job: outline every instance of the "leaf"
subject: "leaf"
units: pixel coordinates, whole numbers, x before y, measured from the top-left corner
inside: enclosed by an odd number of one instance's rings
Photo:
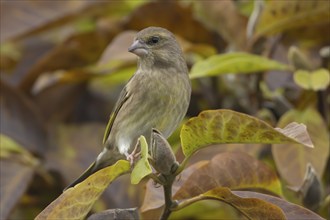
[[[6,158],[7,159],[11,159],[17,162],[19,162],[29,166],[36,166],[39,162],[33,155],[22,146],[14,140],[11,138],[3,134],[0,134],[0,159]]]
[[[0,191],[1,196],[0,199],[0,219],[8,219],[9,214],[21,198],[27,189],[32,179],[34,173],[35,167],[26,165],[13,160],[0,159],[0,186],[1,184]]]
[[[50,142],[53,143],[52,147],[47,151],[46,158],[46,167],[61,174],[66,184],[68,184],[74,181],[76,177],[74,174],[82,173],[95,159],[102,149],[102,139],[106,125],[99,123],[82,123],[78,125],[74,124],[61,124],[53,127],[51,131]]]
[[[134,184],[138,184],[143,178],[152,173],[152,170],[148,160],[148,145],[144,136],[140,136],[139,140],[141,149],[141,158],[134,167],[132,172],[131,175],[131,183]]]
[[[329,18],[330,14],[329,9],[329,5],[328,1],[319,0],[307,1],[294,0],[286,1],[280,1],[274,0],[272,1],[268,1],[263,11],[256,29],[256,36],[270,35],[301,27],[307,27],[316,25],[324,23],[329,23],[329,19],[324,18]]]
[[[139,215],[138,210],[137,208],[132,208],[128,209],[111,209],[107,210],[97,213],[93,214],[90,216],[89,216],[87,220],[96,220],[113,219],[117,219],[134,220],[139,219]]]
[[[37,2],[31,2],[27,1],[23,2],[2,2],[3,12],[0,18],[6,21],[1,23],[1,32],[4,33],[0,38],[1,41],[13,38],[19,38],[23,39],[32,35],[37,34],[54,29],[59,26],[62,27],[67,23],[71,24],[75,22],[78,30],[87,29],[81,25],[86,25],[86,19],[88,22],[89,27],[91,22],[95,27],[95,18],[105,16],[110,17],[121,16],[125,15],[138,6],[144,3],[144,1],[132,1],[124,0],[119,2],[117,1],[98,2],[91,1],[65,2],[63,3],[54,1],[50,2],[45,2],[41,1]]]
[[[306,129],[307,129],[306,125],[297,123],[296,122],[292,122],[282,129],[283,128],[275,128],[275,129],[288,137],[289,137],[293,139],[298,140],[303,143],[307,146],[309,147],[313,147],[313,144],[308,134]]]
[[[205,26],[219,33],[224,39],[229,44],[234,48],[240,50],[244,50],[247,46],[246,33],[246,29],[247,17],[242,15],[239,11],[236,5],[236,2],[230,1],[193,1],[194,15],[205,24]]]
[[[193,197],[206,192],[207,191],[217,187],[227,187],[231,189],[245,189],[252,188],[270,191],[278,195],[282,195],[281,184],[275,172],[273,171],[263,163],[244,153],[240,152],[227,152],[225,153],[221,153],[212,158],[210,161],[203,166],[193,170],[192,174],[183,182],[178,191],[174,194],[174,199],[184,199]]]
[[[131,69],[136,67],[136,56],[128,52],[127,49],[136,35],[136,31],[124,31],[116,36],[108,45],[104,50],[96,65],[88,66],[84,68],[80,68],[79,70],[58,70],[43,74],[39,76],[33,86],[32,91],[33,94],[37,94],[42,90],[52,85],[60,83],[60,84],[67,83],[77,83],[99,78],[103,82],[105,77],[109,74],[116,74],[121,75],[120,71],[128,68]],[[107,86],[107,92],[109,92],[109,83],[105,86]],[[134,73],[134,69],[130,72],[130,76]],[[112,79],[111,81],[112,85],[114,83]]]
[[[214,55],[204,60],[198,62],[194,64],[190,72],[190,78],[193,79],[201,77],[213,76],[221,74],[236,73],[234,74],[243,73],[252,73],[270,70],[288,70],[289,67],[276,61],[270,60],[264,57],[246,53],[239,52],[235,53],[229,53],[221,55]]]
[[[318,70],[310,72],[309,71],[301,70],[297,70],[294,74],[294,80],[296,84],[305,89],[308,89],[316,91],[320,90],[324,90],[329,86],[330,80],[330,74],[328,70],[326,69],[318,69]]]
[[[290,137],[278,131],[259,119],[248,115],[229,110],[211,110],[207,111],[204,111],[198,115],[198,117],[191,118],[182,128],[180,136],[181,136],[181,144],[184,155],[188,158],[198,150],[211,144],[226,143],[284,143],[301,144],[308,147],[312,147],[309,142],[303,142],[308,134],[306,133],[302,135],[295,134],[295,137]],[[304,136],[304,140],[298,140],[296,137]]]
[[[146,212],[150,210],[156,209],[164,205],[164,195],[163,191],[161,187],[156,187],[153,181],[153,180],[150,179],[147,184],[146,187],[147,189],[145,194],[143,203],[141,207],[141,212]],[[197,169],[204,166],[204,165],[208,163],[208,161],[200,161],[183,170],[185,171],[180,174],[180,178],[176,181],[174,181],[172,189],[174,195],[179,189],[182,184],[182,183],[186,181],[191,174]]]
[[[45,73],[56,73],[56,70],[71,70],[84,67],[93,63],[97,60],[108,43],[112,36],[99,35],[96,31],[92,32],[86,32],[75,35],[70,37],[55,47],[51,50],[44,54],[42,58],[36,61],[34,65],[30,68],[21,80],[19,86],[23,91],[30,92],[32,88],[38,77]],[[68,78],[72,79],[76,75],[82,74],[82,77],[86,79],[86,78],[90,77],[90,74],[86,74],[78,71],[74,71],[74,73],[70,72],[70,74]],[[116,33],[112,32],[108,35],[115,35]],[[91,39],[95,39],[92,42]],[[69,46],[74,45],[76,46]]]
[[[206,43],[215,44],[219,44],[219,39],[214,37],[214,32],[211,31],[195,18],[194,14],[191,7],[186,7],[179,3],[181,2],[172,1],[168,3],[161,2],[157,1],[149,1],[139,7],[130,14],[125,20],[125,29],[130,30],[141,30],[144,28],[151,26],[157,26],[162,27],[167,29],[173,33],[181,36],[185,39],[192,42]]]
[[[0,158],[6,158],[10,156],[10,154],[16,153],[17,154],[29,154],[29,152],[19,145],[19,144],[9,137],[3,134],[0,134]]]
[[[228,187],[232,189],[243,189],[252,188],[265,190],[280,195],[282,194],[281,185],[275,173],[264,164],[250,156],[244,153],[238,152],[228,152],[224,153],[221,153],[214,157],[210,160],[197,162],[183,170],[178,179],[174,181],[173,190],[173,198],[179,200],[186,199],[204,193],[209,190],[218,187]],[[164,205],[164,196],[161,188],[156,188],[150,179],[146,187],[147,188],[143,203],[141,208],[141,212],[147,212],[151,210],[154,210]]]
[[[290,46],[288,53],[288,59],[290,63],[296,70],[300,69],[307,70],[311,70],[314,68],[312,64],[308,59],[307,57],[298,47],[294,46]]]
[[[291,220],[295,219],[304,220],[320,220],[324,219],[322,218],[313,212],[303,207],[289,202],[283,199],[268,195],[260,193],[248,191],[233,191],[232,193],[243,198],[257,198],[269,203],[271,203],[281,208],[285,215],[286,219]],[[264,219],[268,219],[270,218],[266,218]]]
[[[282,178],[284,178],[290,186],[298,187],[302,184],[306,170],[306,166],[309,162],[314,167],[319,177],[323,176],[329,154],[329,138],[326,126],[320,114],[313,108],[311,107],[304,110],[291,110],[284,114],[280,119],[277,126],[282,126],[293,121],[304,123],[306,126],[311,139],[314,144],[314,148],[302,148],[299,146],[290,143],[278,145],[273,145],[272,150],[273,156],[278,170]]]
[[[118,177],[126,173],[130,170],[130,165],[128,161],[120,160],[115,164],[105,168],[95,173],[89,177],[84,181],[69,189],[65,191],[55,200],[49,205],[35,218],[36,220],[53,219],[84,219],[92,207],[94,203],[103,192],[109,184],[113,181]]]
[[[0,113],[0,133],[5,135],[9,137],[19,144],[27,150],[32,153],[36,153],[42,155],[47,148],[46,137],[46,129],[44,120],[40,116],[40,111],[35,107],[33,102],[26,96],[17,89],[11,86],[0,80],[1,93],[0,94]]]
[[[217,220],[221,219],[226,220],[232,219],[230,220],[237,220],[242,219],[242,215],[234,208],[228,204],[226,203],[222,203],[215,200],[202,200],[185,207],[185,208],[172,212],[169,218],[170,220],[181,219],[197,219]],[[148,214],[142,213],[143,218],[148,220],[148,216],[144,217]],[[156,217],[151,218],[154,219],[159,219],[160,215]]]
[[[282,210],[277,206],[257,198],[243,198],[236,195],[227,188],[225,187],[219,187],[214,189],[210,190],[205,193],[193,198],[189,200],[184,201],[182,204],[177,207],[179,209],[185,206],[194,202],[202,200],[211,199],[218,200],[226,203],[234,207],[238,211],[242,214],[249,219],[258,219],[262,220],[267,219],[286,219],[284,214]]]

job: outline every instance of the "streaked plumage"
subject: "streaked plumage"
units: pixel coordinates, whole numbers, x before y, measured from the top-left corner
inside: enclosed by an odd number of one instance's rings
[[[191,89],[187,67],[180,47],[172,33],[163,28],[155,27],[149,27],[139,32],[136,37],[129,51],[138,55],[138,68],[136,72],[128,82],[124,88],[111,115],[106,130],[103,142],[104,148],[95,161],[82,176],[69,186],[73,186],[87,178],[91,174],[107,166],[114,164],[117,160],[127,158],[136,144],[138,139],[141,135],[145,136],[148,142],[150,141],[152,127],[158,129],[166,138],[170,136],[186,114],[190,99]]]

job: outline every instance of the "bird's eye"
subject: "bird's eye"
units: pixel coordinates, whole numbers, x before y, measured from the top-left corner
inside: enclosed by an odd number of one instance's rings
[[[158,36],[154,36],[152,37],[148,40],[147,44],[152,45],[153,45],[159,42],[160,38]]]

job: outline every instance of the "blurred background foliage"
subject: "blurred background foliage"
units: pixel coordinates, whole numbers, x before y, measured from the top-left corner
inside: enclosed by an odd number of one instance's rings
[[[290,146],[272,148],[268,145],[224,145],[205,148],[192,158],[191,164],[204,160],[211,160],[214,155],[226,151],[239,151],[244,152],[264,162],[280,176],[284,195],[287,200],[306,207],[329,219],[330,188],[329,161],[330,100],[329,96],[330,40],[330,0],[251,1],[247,0],[195,1],[137,0],[109,1],[30,1],[1,1],[0,67],[1,87],[0,102],[1,118],[1,160],[0,219],[32,219],[62,192],[63,188],[76,178],[95,158],[101,150],[102,137],[109,116],[121,89],[136,69],[136,57],[127,51],[136,32],[148,26],[161,26],[173,32],[177,37],[183,49],[191,74],[193,90],[187,118],[197,115],[201,110],[226,108],[256,116],[274,126],[282,127],[294,120],[306,124],[316,149],[312,149]],[[135,186],[130,185],[129,177],[123,176],[114,182],[95,205],[94,212],[112,208],[141,207],[146,189],[145,182]],[[238,218],[232,208],[212,202],[198,202],[192,207],[179,212],[173,217],[194,219],[209,218]],[[181,158],[179,130],[169,140],[176,151],[178,160]],[[148,212],[144,217],[151,217],[157,214]],[[207,210],[207,215],[201,215],[201,210]]]

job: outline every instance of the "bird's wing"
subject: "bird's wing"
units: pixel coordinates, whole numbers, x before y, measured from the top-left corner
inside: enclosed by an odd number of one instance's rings
[[[125,87],[122,91],[118,100],[112,113],[111,113],[109,121],[106,128],[103,140],[103,144],[105,144],[106,140],[107,140],[111,130],[112,126],[117,115],[124,103],[126,102],[130,95]]]

